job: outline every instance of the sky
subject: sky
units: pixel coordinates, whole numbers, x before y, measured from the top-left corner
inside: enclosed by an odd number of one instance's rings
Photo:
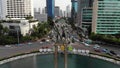
[[[66,10],[66,6],[69,5],[70,5],[71,8],[71,0],[55,0],[55,6],[60,6],[60,9],[65,10]],[[35,8],[40,8],[38,7],[42,8],[46,6],[46,0],[33,0],[34,4],[33,2]]]

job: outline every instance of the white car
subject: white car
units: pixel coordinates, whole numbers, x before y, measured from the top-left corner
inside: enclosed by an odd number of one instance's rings
[[[9,45],[5,45],[5,47],[12,47]]]
[[[83,44],[86,46],[91,46],[89,44],[85,43]]]
[[[75,38],[73,39],[78,42],[79,42],[79,40]]]
[[[96,45],[95,43],[94,48],[100,48],[100,47],[97,43]]]
[[[43,42],[40,42],[41,45]]]
[[[33,43],[29,42],[28,44],[31,45]]]
[[[50,42],[50,40],[46,40],[46,42]]]

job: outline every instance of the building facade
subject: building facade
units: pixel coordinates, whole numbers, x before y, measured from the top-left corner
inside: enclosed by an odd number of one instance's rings
[[[33,16],[34,15],[33,6],[32,7],[33,3],[33,0],[0,0],[0,19],[8,19],[6,18],[10,19],[8,18],[13,19],[19,19],[24,18],[29,16]]]
[[[87,8],[83,8],[82,11],[82,18],[81,16],[82,20],[82,28],[86,30],[88,35],[89,33],[90,35],[92,28],[92,8],[90,7],[85,7]]]
[[[82,19],[81,21],[82,17],[81,19],[82,15],[82,13],[81,15],[83,8],[88,7],[92,7],[93,1],[94,0],[78,0],[78,7],[77,18],[77,22],[81,27],[82,25]]]
[[[40,22],[47,22],[47,14],[43,13],[45,14],[40,14],[40,12],[34,12],[34,18],[38,20]]]
[[[54,10],[55,14],[55,17],[59,17],[60,15],[60,10],[59,6],[55,6],[55,12]]]
[[[63,12],[60,8],[60,17],[63,17]]]
[[[75,23],[77,19],[77,17],[78,5],[78,0],[71,0],[72,5],[71,8],[71,18],[72,18]]]
[[[36,26],[37,26],[38,22],[39,21],[29,22],[29,20],[9,20],[11,21],[7,20],[6,22],[0,23],[4,26],[2,27],[6,27],[11,31],[9,32],[16,35],[17,31],[18,28],[19,33],[20,33],[24,36],[28,35],[29,33],[30,35],[30,30],[33,30],[33,27]]]
[[[93,4],[93,12],[92,27],[92,32],[99,34],[116,34],[120,33],[120,0],[95,0]]]
[[[71,0],[72,4],[72,9],[73,9],[75,13],[77,13],[78,7],[78,2],[77,1],[79,0]]]
[[[83,28],[87,28],[92,25],[92,8],[90,7],[86,7],[88,8],[83,8],[82,11],[82,26]]]
[[[69,17],[71,17],[71,12],[70,5],[67,5],[66,7],[67,17],[71,18]]]
[[[55,15],[54,14],[55,1],[56,0],[46,0],[46,2],[47,10],[46,8],[48,17],[51,17],[53,19]]]

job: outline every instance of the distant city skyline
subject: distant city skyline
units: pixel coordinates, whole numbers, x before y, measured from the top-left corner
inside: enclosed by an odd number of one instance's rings
[[[70,5],[71,8],[71,0],[55,0],[55,6],[59,6],[60,8],[61,9],[65,11],[66,10],[66,6]],[[34,8],[44,8],[46,5],[46,0],[34,0],[34,4],[33,2]]]

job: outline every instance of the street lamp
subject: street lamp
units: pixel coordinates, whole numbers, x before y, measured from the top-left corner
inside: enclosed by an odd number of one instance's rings
[[[19,28],[20,27],[16,26],[17,36],[17,40],[19,45]]]

